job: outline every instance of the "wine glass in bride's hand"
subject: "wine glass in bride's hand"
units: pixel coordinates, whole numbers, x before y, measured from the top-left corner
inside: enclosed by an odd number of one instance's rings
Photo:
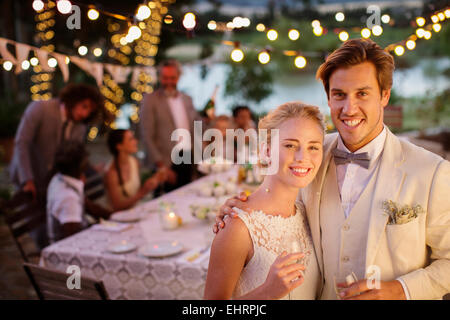
[[[305,266],[305,257],[310,253],[308,252],[304,252],[304,249],[302,249],[301,241],[298,237],[289,235],[290,236],[285,236],[281,239],[280,243],[279,254],[280,254],[284,251],[285,251],[289,254],[296,253],[303,253],[304,255],[302,258],[294,262],[295,263],[301,264]]]

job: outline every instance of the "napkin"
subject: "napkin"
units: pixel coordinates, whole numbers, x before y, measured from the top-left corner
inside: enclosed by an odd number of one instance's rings
[[[132,227],[132,225],[130,224],[119,223],[107,221],[103,221],[98,224],[96,224],[91,228],[94,230],[101,231],[120,232],[128,229]]]
[[[209,258],[210,251],[210,247],[204,248],[206,247],[196,247],[190,250],[189,250],[178,258],[177,260],[180,262],[187,263],[193,263],[198,264],[202,263],[205,259],[207,257]]]

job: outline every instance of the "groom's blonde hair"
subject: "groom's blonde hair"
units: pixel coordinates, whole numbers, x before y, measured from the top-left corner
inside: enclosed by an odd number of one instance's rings
[[[301,118],[310,119],[317,123],[324,132],[326,127],[325,125],[324,118],[318,107],[316,106],[305,104],[300,101],[294,101],[285,103],[279,106],[275,109],[271,111],[264,117],[259,121],[258,125],[258,129],[267,129],[268,143],[272,142],[271,141],[270,130],[280,128],[280,125],[287,120],[294,118]]]

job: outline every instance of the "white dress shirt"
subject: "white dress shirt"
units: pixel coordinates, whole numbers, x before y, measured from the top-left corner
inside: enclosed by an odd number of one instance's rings
[[[186,107],[184,105],[181,94],[178,93],[175,97],[168,97],[167,100],[177,129],[184,129],[190,132],[190,125],[188,116],[186,111]],[[180,150],[191,150],[191,140],[182,140],[176,147]]]
[[[58,239],[58,233],[53,219],[57,220],[60,225],[68,223],[81,223],[84,227],[86,224],[84,217],[84,184],[82,181],[75,178],[57,173],[52,178],[47,191],[47,213],[48,233],[50,241],[53,242]]]
[[[346,218],[348,217],[352,209],[364,190],[379,165],[387,134],[386,127],[384,127],[381,133],[374,139],[366,145],[353,153],[357,154],[366,152],[369,154],[370,160],[369,168],[367,169],[357,164],[349,163],[336,165],[336,171],[342,207]],[[344,144],[339,134],[338,139],[337,149],[346,152],[350,152]],[[405,283],[399,278],[398,280],[401,284],[405,293],[407,300],[410,300],[410,295]]]
[[[357,154],[366,152],[369,154],[370,160],[369,168],[367,169],[355,163],[349,163],[336,165],[336,171],[343,210],[346,218],[347,218],[355,204],[364,190],[379,164],[380,155],[382,153],[386,137],[386,127],[382,131],[377,137],[360,149],[354,153]],[[338,140],[337,149],[343,151],[351,153],[344,144],[339,134]]]

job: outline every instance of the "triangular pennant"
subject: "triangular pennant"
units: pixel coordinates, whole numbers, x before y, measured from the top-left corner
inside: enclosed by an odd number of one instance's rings
[[[17,61],[15,57],[9,52],[7,48],[7,44],[9,43],[9,40],[2,38],[0,38],[0,53],[4,60],[7,60],[13,63],[13,64],[17,64]]]
[[[91,63],[90,61],[75,56],[71,56],[70,58],[73,63],[74,63],[83,70],[95,78],[98,86],[102,86],[103,76],[103,65],[100,63]]]
[[[18,74],[22,71],[22,62],[27,59],[31,48],[29,45],[18,43],[17,42],[15,46],[16,48],[17,64],[16,66],[15,73]]]
[[[69,67],[66,63],[66,58],[68,57],[62,54],[54,53],[51,54],[54,56],[58,63],[60,69],[63,76],[64,82],[67,82],[69,79]]]
[[[111,75],[114,81],[118,84],[125,83],[130,72],[131,72],[131,68],[118,65],[106,64],[105,63],[105,68]]]
[[[48,56],[49,52],[44,50],[38,49],[36,49],[35,52],[43,71],[47,72],[51,72],[55,69],[53,68],[51,68],[48,64]]]

